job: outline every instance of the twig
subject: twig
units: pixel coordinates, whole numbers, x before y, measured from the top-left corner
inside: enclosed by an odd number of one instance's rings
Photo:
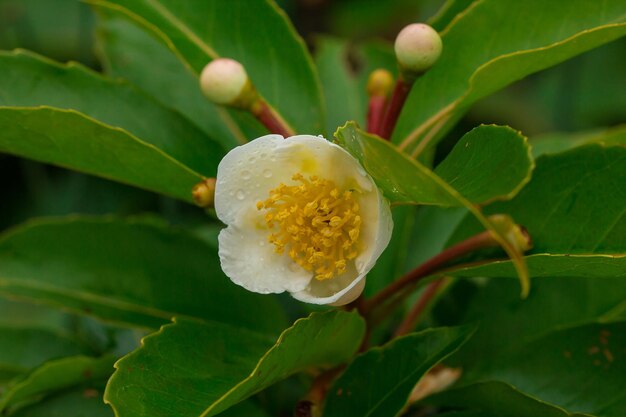
[[[453,246],[445,250],[411,271],[399,279],[393,282],[378,293],[374,297],[361,303],[359,311],[363,316],[368,316],[374,308],[382,304],[393,295],[408,286],[423,278],[427,277],[452,260],[478,249],[489,247],[498,246],[499,244],[494,238],[490,231],[485,231]]]
[[[442,277],[430,283],[425,289],[417,301],[396,330],[393,337],[398,337],[408,333],[415,327],[421,315],[426,308],[438,292],[438,291],[445,281]]]

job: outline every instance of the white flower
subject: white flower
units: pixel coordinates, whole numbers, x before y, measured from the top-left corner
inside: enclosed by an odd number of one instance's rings
[[[297,299],[308,303],[343,305],[355,299],[363,290],[365,277],[389,242],[393,225],[389,205],[372,180],[353,157],[340,147],[322,138],[308,135],[294,136],[286,139],[278,135],[267,135],[234,149],[225,156],[218,168],[215,196],[215,207],[218,218],[228,226],[219,234],[219,252],[222,268],[233,282],[251,291],[262,293],[279,293],[287,291]]]

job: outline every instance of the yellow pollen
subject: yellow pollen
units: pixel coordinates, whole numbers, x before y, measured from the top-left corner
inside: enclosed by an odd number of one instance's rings
[[[349,261],[357,257],[358,251],[361,220],[359,213],[359,206],[353,199],[353,190],[340,191],[333,181],[313,176],[306,178],[300,172],[291,178],[300,184],[289,186],[282,184],[270,191],[268,200],[256,202],[257,210],[265,210],[264,218],[267,226],[274,231],[268,236],[268,241],[275,245],[275,252],[281,254],[286,252],[296,263],[306,270],[314,272],[316,280],[330,279],[345,272]]]

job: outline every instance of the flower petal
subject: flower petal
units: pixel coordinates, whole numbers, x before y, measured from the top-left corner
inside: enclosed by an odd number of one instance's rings
[[[313,275],[296,264],[287,256],[279,255],[274,252],[274,246],[267,242],[267,232],[248,228],[243,229],[236,226],[230,226],[221,231],[218,237],[219,243],[219,255],[222,268],[224,272],[234,283],[254,292],[261,293],[281,293],[285,291],[292,292],[302,291],[309,283]]]
[[[376,198],[374,203],[379,207],[365,207],[362,211],[363,223],[362,238],[364,249],[355,260],[357,269],[360,274],[366,274],[373,268],[377,260],[388,245],[392,236],[393,226],[393,220],[389,204],[382,195],[379,189],[375,186]]]

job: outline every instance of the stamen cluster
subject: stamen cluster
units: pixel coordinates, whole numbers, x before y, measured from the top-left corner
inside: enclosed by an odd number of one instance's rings
[[[313,176],[306,179],[302,174],[296,174],[291,178],[300,184],[288,186],[282,183],[270,192],[270,199],[257,202],[257,209],[266,211],[264,218],[269,228],[276,231],[269,235],[268,241],[275,245],[275,252],[282,255],[286,250],[291,259],[307,271],[313,271],[317,280],[327,280],[345,272],[349,261],[353,260],[358,255],[358,242],[361,226],[361,218],[359,214],[359,204],[353,200],[354,189],[341,192],[333,181]]]

